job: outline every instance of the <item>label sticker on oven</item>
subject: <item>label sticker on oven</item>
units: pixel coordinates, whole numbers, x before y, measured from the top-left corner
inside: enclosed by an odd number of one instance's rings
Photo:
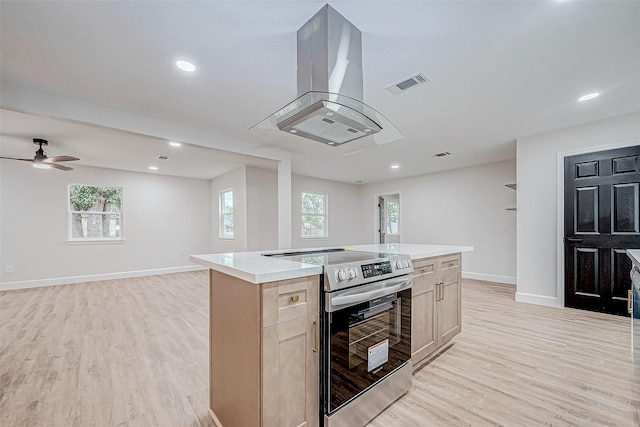
[[[368,348],[368,373],[382,365],[388,361],[389,345],[389,341],[390,340],[386,339]]]

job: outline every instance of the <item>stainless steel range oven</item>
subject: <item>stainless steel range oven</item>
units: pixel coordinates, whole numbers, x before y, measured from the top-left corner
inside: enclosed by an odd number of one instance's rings
[[[411,388],[411,312],[412,264],[408,256],[333,249],[329,250],[306,252],[293,252],[275,255],[285,259],[323,265],[324,271],[321,295],[321,346],[320,391],[321,425],[334,427],[343,426],[354,427],[363,426]]]

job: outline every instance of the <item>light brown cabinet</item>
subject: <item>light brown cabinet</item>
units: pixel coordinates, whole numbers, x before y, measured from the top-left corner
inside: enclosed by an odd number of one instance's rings
[[[313,280],[299,279],[263,284],[263,324],[262,335],[262,426],[287,426],[314,427],[318,425],[319,386],[318,384],[319,342],[318,285],[316,276]],[[277,311],[280,322],[269,326],[268,321],[274,318],[269,314],[276,311],[273,295],[277,293]]]
[[[319,409],[318,358],[319,333],[318,276],[313,276],[260,284],[255,284],[212,270],[210,284],[210,406],[215,425],[224,427],[279,426],[285,427],[294,426],[317,427]]]
[[[412,304],[412,359],[414,370],[419,368],[429,360],[429,356],[446,344],[461,331],[461,254],[456,254],[437,257],[427,258],[414,260]]]

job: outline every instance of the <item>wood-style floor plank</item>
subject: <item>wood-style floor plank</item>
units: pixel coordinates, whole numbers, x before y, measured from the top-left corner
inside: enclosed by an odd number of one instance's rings
[[[630,350],[630,320],[626,318],[577,310],[544,307],[515,302],[515,286],[465,280],[463,286],[463,332],[454,339],[454,344],[415,375],[412,390],[370,423],[370,427],[403,426],[623,426],[640,427],[640,366],[634,367]]]
[[[0,292],[0,426],[43,426],[212,427],[208,409],[208,276],[204,271],[4,292]],[[413,390],[371,422],[370,427],[463,426],[640,426],[640,369],[631,360],[629,319],[569,309],[562,310],[514,302],[514,286],[464,280],[463,289],[463,332],[454,339],[454,344],[415,375]]]

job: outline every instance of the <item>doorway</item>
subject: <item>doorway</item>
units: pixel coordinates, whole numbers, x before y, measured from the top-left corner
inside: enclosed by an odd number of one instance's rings
[[[640,145],[623,148],[564,157],[564,204],[565,306],[575,308],[627,316],[627,301],[630,279],[631,262],[626,253],[626,249],[640,249]]]
[[[400,243],[400,193],[389,193],[387,194],[379,194],[375,196],[376,202],[376,218],[374,226],[376,237],[375,241],[380,244],[391,243]]]

